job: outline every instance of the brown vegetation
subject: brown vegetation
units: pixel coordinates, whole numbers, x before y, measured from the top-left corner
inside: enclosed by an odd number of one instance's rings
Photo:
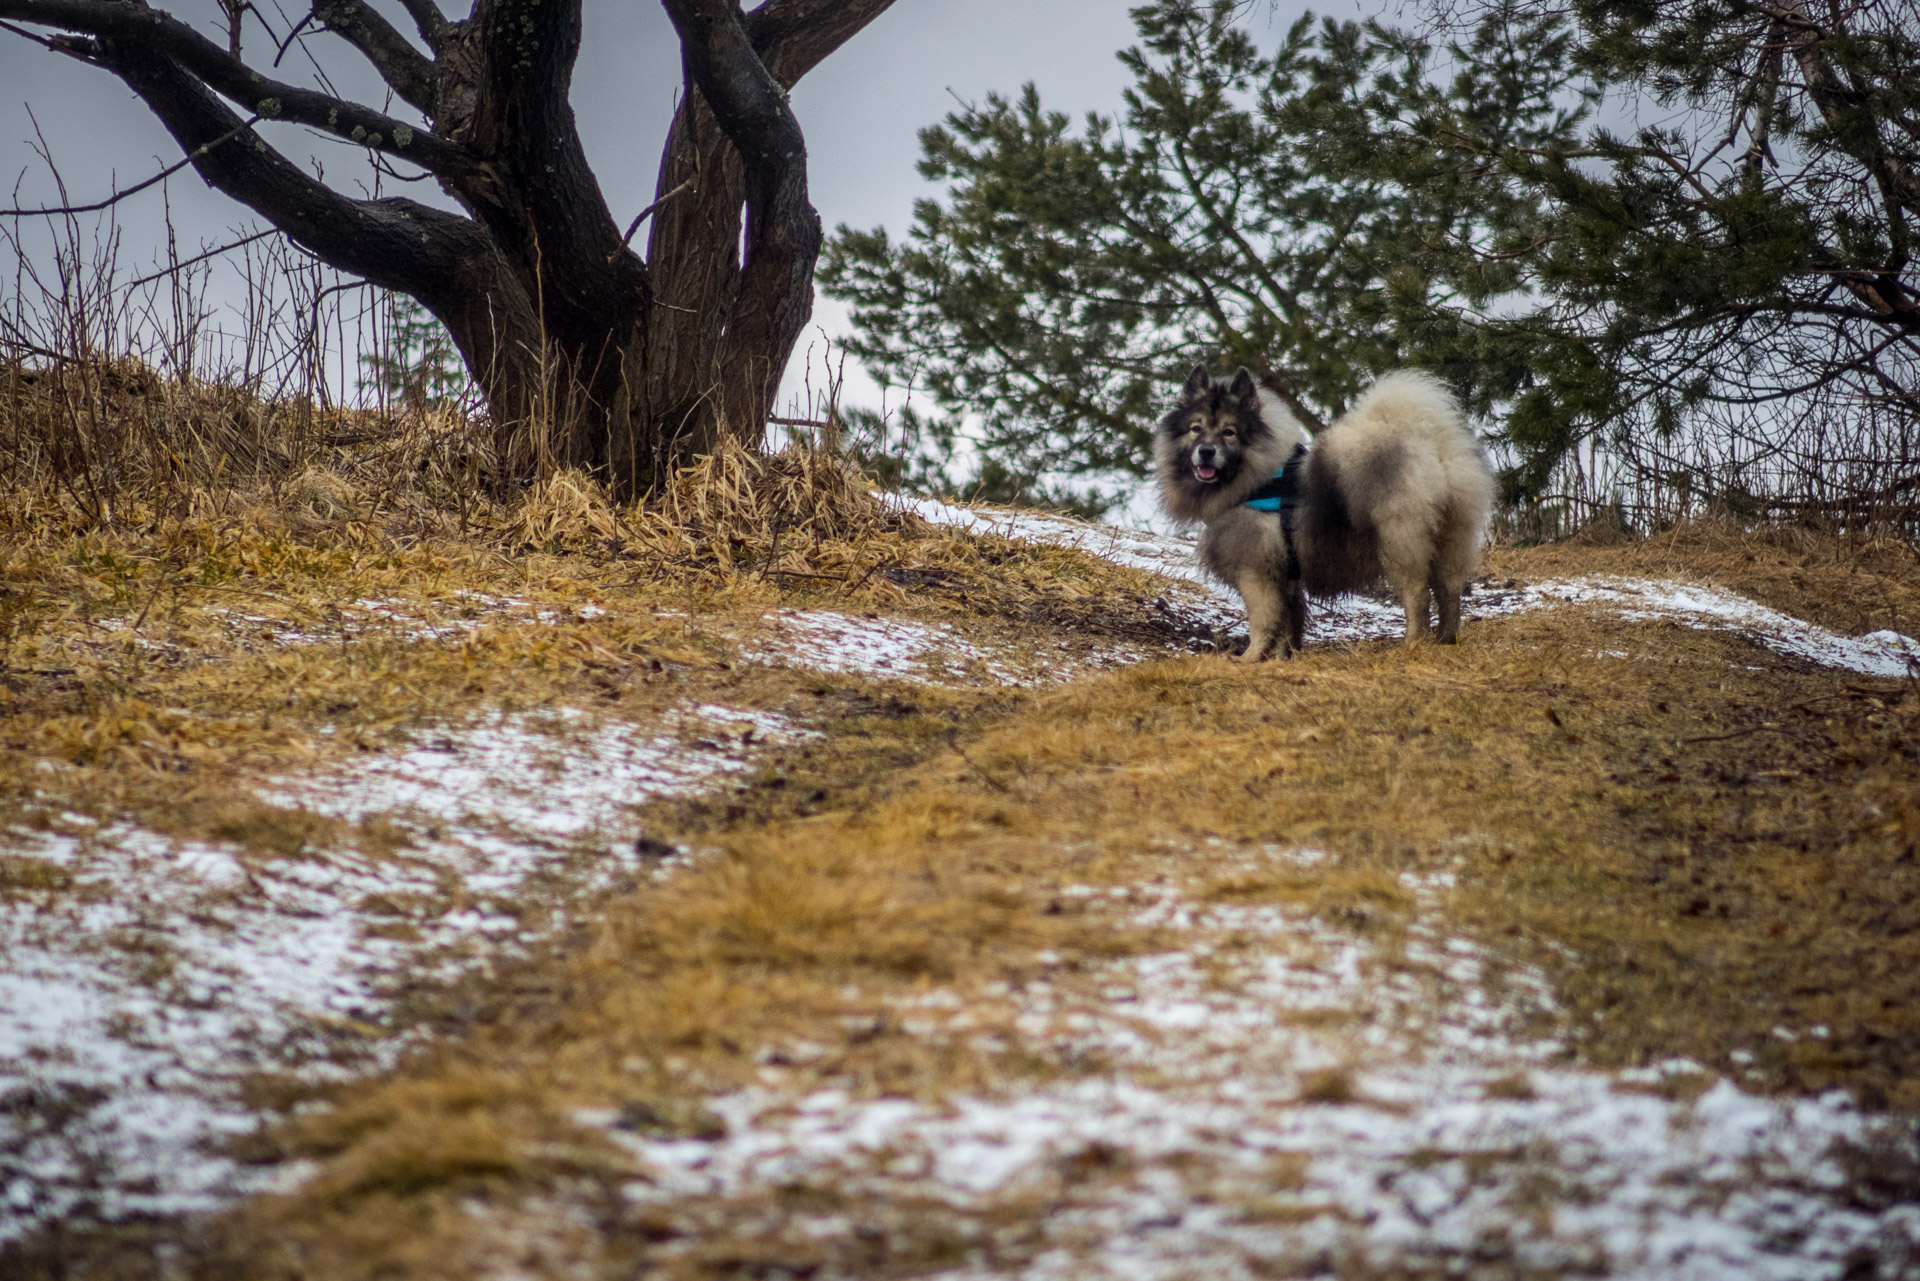
[[[252,1206],[233,1223],[253,1275],[461,1275],[510,1240],[522,1244],[544,1198],[601,1206],[631,1170],[573,1122],[578,1108],[630,1108],[651,1127],[702,1126],[700,1100],[752,1081],[769,1052],[812,1086],[931,1099],[1043,1075],[1097,1072],[989,1023],[1005,1054],[979,1049],[979,1039],[904,1034],[889,1018],[896,999],[933,988],[955,991],[980,1015],[986,985],[1031,976],[1044,947],[1074,966],[1155,942],[1108,911],[1059,912],[1062,888],[1171,882],[1229,898],[1277,896],[1389,938],[1408,908],[1399,873],[1449,871],[1458,879],[1443,908],[1453,925],[1547,969],[1569,1009],[1567,1031],[1587,1062],[1626,1067],[1682,1054],[1766,1089],[1852,1088],[1870,1106],[1920,1107],[1913,1062],[1920,821],[1920,702],[1907,685],[1801,670],[1728,637],[1558,613],[1480,623],[1458,650],[1364,646],[1246,672],[1216,657],[1169,660],[968,715],[951,751],[917,725],[953,725],[952,709],[906,703],[894,735],[923,744],[898,766],[813,761],[807,769],[843,777],[832,808],[807,817],[778,802],[750,816],[691,804],[668,808],[672,829],[719,851],[669,886],[609,903],[589,942],[550,981],[551,998],[503,1002],[476,1037],[425,1057],[389,1084],[281,1132],[289,1150],[323,1159],[322,1176],[297,1195]],[[750,1206],[704,1225],[611,1215],[578,1246],[603,1263],[650,1257],[650,1243],[697,1232],[709,1245],[675,1264],[687,1275],[753,1275],[797,1242],[754,1238]],[[1338,852],[1323,870],[1221,884],[1222,847],[1308,845]],[[826,1268],[914,1269],[926,1243],[848,1239],[806,1246]],[[1310,1078],[1305,1099],[1344,1101],[1352,1086],[1337,1071]],[[493,1236],[472,1236],[472,1198],[487,1200]]]
[[[952,1262],[955,1238],[921,1223],[887,1238],[805,1243],[753,1232],[744,1206],[695,1222],[635,1215],[617,1194],[630,1161],[577,1119],[582,1108],[608,1109],[639,1132],[710,1133],[709,1098],[754,1079],[772,1054],[801,1082],[928,1099],[1101,1070],[989,1023],[1005,1048],[898,1026],[897,1000],[943,989],[991,1017],[990,984],[1022,982],[1053,952],[1063,983],[1094,982],[1098,959],[1159,945],[1121,913],[1062,905],[1066,886],[1172,885],[1200,900],[1295,903],[1392,946],[1413,909],[1402,873],[1451,873],[1444,922],[1553,977],[1576,1055],[1605,1068],[1686,1055],[1755,1089],[1850,1090],[1872,1107],[1919,1109],[1920,696],[1913,684],[1809,669],[1731,636],[1571,609],[1469,623],[1460,648],[1323,644],[1292,663],[1239,670],[1219,656],[1171,657],[1052,691],[922,688],[742,665],[737,647],[780,604],[900,612],[999,629],[1036,648],[1077,632],[1174,642],[1154,603],[1170,585],[1071,551],[962,535],[894,512],[831,458],[716,453],[646,506],[617,508],[591,479],[558,471],[507,503],[471,483],[460,420],[337,414],[288,450],[297,412],[102,369],[88,373],[100,416],[48,375],[15,368],[0,439],[36,463],[0,499],[0,821],[34,823],[64,809],[235,843],[259,859],[298,857],[335,840],[378,851],[392,836],[250,801],[260,775],[389,744],[488,706],[597,705],[641,716],[696,697],[786,712],[827,736],[783,752],[737,792],[655,805],[646,830],[712,851],[665,886],[615,894],[569,944],[477,994],[452,1033],[383,1079],[272,1095],[281,1121],[250,1142],[252,1159],[316,1161],[302,1187],[168,1237],[169,1259],[209,1277],[468,1277],[512,1265],[537,1275],[641,1265],[667,1240],[700,1242],[672,1265],[688,1276],[763,1275],[786,1259],[881,1275]],[[1495,550],[1495,578],[1610,572],[1704,578],[1847,630],[1912,625],[1920,588],[1911,548],[1813,533],[1689,527],[1647,541]],[[22,1275],[146,1275],[158,1254],[131,1235],[41,1240],[10,1255]],[[60,431],[144,416],[154,447],[127,451],[111,504],[53,452]],[[1279,874],[1221,870],[1228,853],[1269,843],[1330,850],[1327,862]],[[0,896],[68,894],[57,876],[5,861]],[[1354,1084],[1337,1070],[1311,1079],[1303,1100],[1350,1100]],[[227,483],[221,458],[262,460]]]

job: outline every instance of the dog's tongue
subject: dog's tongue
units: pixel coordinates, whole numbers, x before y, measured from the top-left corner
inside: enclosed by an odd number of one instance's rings
[[[1217,473],[1215,468],[1206,466],[1196,466],[1194,469],[1196,477],[1204,481],[1209,481],[1215,478]]]

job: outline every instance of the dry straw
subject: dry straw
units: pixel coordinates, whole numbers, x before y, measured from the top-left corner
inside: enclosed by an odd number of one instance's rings
[[[708,561],[727,574],[748,562],[763,570],[780,570],[791,574],[831,576],[812,566],[831,544],[855,544],[883,535],[904,534],[911,538],[928,532],[924,521],[884,505],[855,470],[833,455],[794,446],[773,455],[756,453],[729,439],[719,450],[677,473],[658,498],[633,515],[629,544],[633,550],[665,563]]]

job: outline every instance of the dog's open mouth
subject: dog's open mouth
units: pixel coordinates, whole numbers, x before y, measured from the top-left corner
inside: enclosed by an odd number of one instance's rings
[[[1213,481],[1217,475],[1217,467],[1196,464],[1193,469],[1195,476],[1202,481]]]

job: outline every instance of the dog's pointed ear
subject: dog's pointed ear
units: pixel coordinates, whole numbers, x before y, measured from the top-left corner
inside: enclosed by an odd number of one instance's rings
[[[1212,385],[1212,378],[1206,365],[1202,363],[1195,366],[1184,385],[1182,393],[1185,398],[1192,399],[1197,398],[1209,391]]]
[[[1229,390],[1232,397],[1250,407],[1257,407],[1258,400],[1255,381],[1247,368],[1243,366],[1237,370]]]

